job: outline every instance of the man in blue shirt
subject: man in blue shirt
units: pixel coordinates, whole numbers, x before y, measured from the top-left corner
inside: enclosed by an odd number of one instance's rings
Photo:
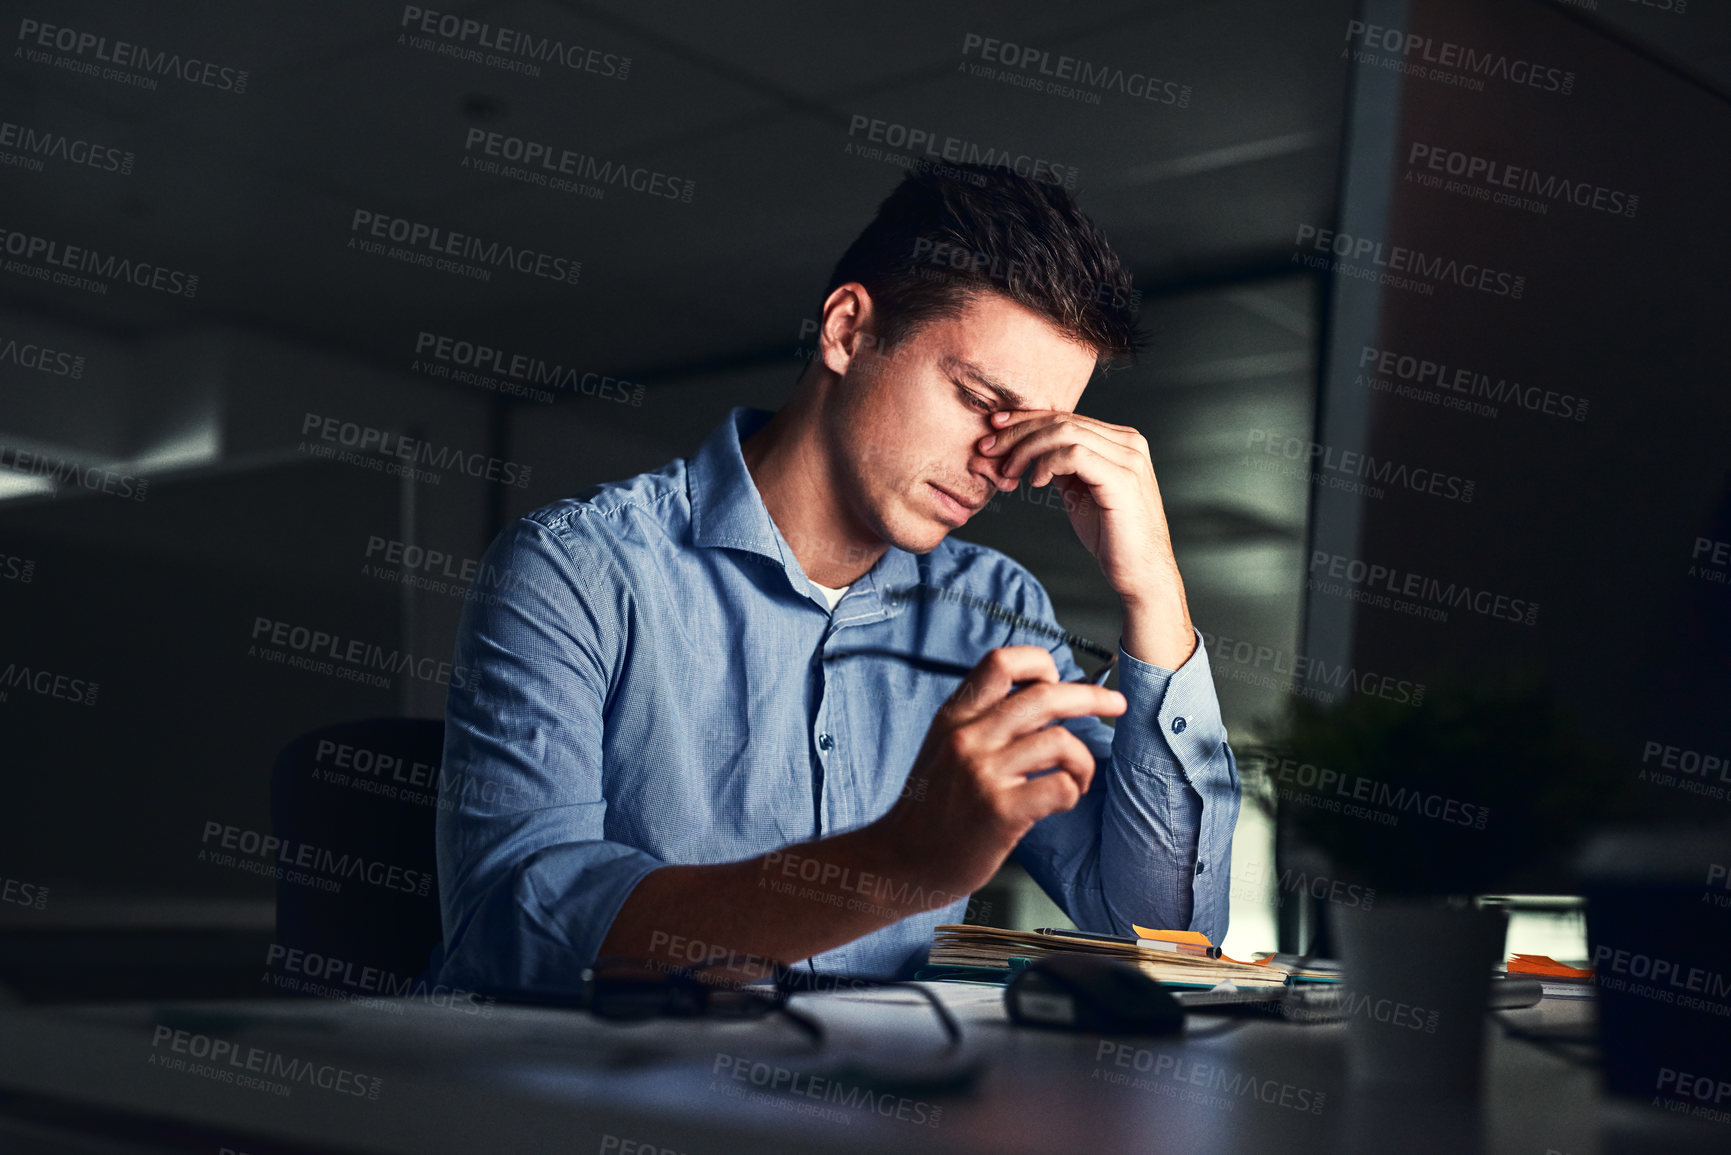
[[[1083,930],[1126,934],[1133,923],[1225,935],[1239,778],[1172,550],[1148,444],[1137,431],[1073,413],[1093,372],[1137,347],[1129,277],[1099,231],[1060,188],[995,168],[963,165],[960,178],[910,173],[839,262],[821,308],[816,351],[780,412],[735,408],[692,457],[539,509],[508,527],[487,551],[485,567],[508,576],[502,596],[467,602],[454,658],[478,676],[449,696],[437,846],[444,928],[442,978],[471,987],[568,990],[598,956],[749,978],[773,960],[832,975],[904,976],[923,961],[935,925],[962,920],[966,900],[1012,854]],[[1069,646],[1000,614],[980,613],[978,598],[1051,624],[1052,601],[1026,568],[996,550],[948,538],[994,495],[1026,481],[1059,486],[1071,524],[1122,601],[1117,692],[1084,683]],[[905,597],[921,585],[948,596]]]

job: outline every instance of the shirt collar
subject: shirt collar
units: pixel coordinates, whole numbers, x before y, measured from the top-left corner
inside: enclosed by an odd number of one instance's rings
[[[735,407],[709,435],[689,461],[687,471],[694,544],[701,547],[721,546],[748,550],[779,562],[783,560],[784,541],[772,520],[745,463],[741,444],[771,419],[773,412],[749,407]]]
[[[783,567],[792,588],[818,602],[820,597],[772,518],[745,463],[741,445],[774,416],[772,411],[742,406],[732,408],[725,419],[711,432],[686,464],[693,544],[699,547],[727,547],[755,553]],[[899,613],[903,604],[883,598],[884,589],[903,589],[920,581],[916,556],[891,545],[870,571],[855,582],[837,608],[838,622],[892,617]]]

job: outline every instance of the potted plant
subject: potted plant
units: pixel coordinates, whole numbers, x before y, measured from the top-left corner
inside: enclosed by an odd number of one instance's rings
[[[1485,1001],[1493,965],[1502,957],[1507,919],[1501,908],[1477,906],[1474,896],[1552,886],[1541,872],[1554,871],[1595,827],[1633,804],[1633,778],[1585,736],[1590,733],[1535,685],[1480,680],[1435,688],[1419,707],[1361,694],[1331,706],[1296,699],[1270,743],[1250,750],[1247,791],[1299,845],[1321,856],[1336,879],[1375,895],[1375,902],[1326,907],[1343,972],[1352,1070],[1357,1082],[1422,1084],[1432,1092],[1472,1093],[1479,1083]]]

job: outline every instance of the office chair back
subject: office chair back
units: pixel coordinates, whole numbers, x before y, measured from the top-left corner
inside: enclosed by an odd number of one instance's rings
[[[442,935],[435,855],[435,822],[444,728],[439,719],[377,718],[328,726],[298,737],[280,753],[273,768],[271,801],[274,832],[284,843],[277,862],[277,950],[272,950],[271,982],[286,993],[400,994],[422,974]]]

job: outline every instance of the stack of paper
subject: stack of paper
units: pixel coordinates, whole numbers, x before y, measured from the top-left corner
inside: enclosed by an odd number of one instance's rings
[[[1123,941],[948,923],[935,928],[930,964],[1007,968],[1011,958],[1035,959],[1060,952],[1088,953],[1123,959],[1137,964],[1147,974],[1163,983],[1210,988],[1227,981],[1239,987],[1279,987],[1285,984],[1288,971],[1276,965],[1248,963],[1173,950],[1156,949]],[[1207,946],[1207,940],[1198,935],[1201,944]]]
[[[1255,961],[1259,964],[1271,965],[1284,970],[1293,981],[1332,983],[1340,981],[1342,976],[1340,963],[1336,960],[1311,958],[1306,961],[1306,956],[1276,953],[1264,953]]]

